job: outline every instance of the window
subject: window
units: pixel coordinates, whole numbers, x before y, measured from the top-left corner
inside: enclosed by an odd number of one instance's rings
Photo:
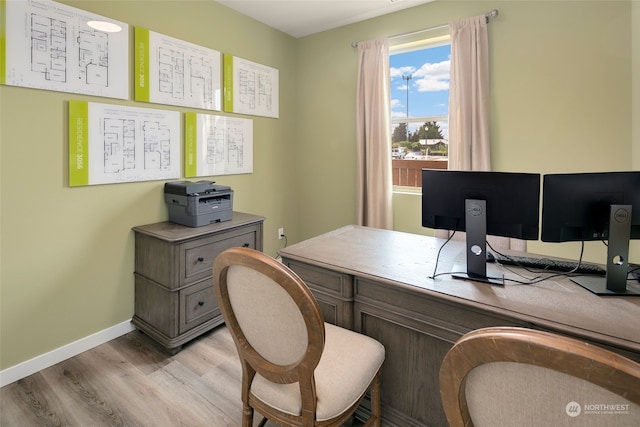
[[[390,58],[392,139],[391,143],[394,187],[421,187],[421,168],[447,168],[448,160],[448,119],[450,67],[450,39],[448,34],[427,39],[407,41],[390,46]]]

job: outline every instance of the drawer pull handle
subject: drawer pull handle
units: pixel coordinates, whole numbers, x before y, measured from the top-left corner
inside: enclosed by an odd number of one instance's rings
[[[198,304],[201,308],[204,304],[204,302],[202,301],[198,301]]]
[[[204,260],[204,258],[202,257],[198,257],[197,260],[199,262],[203,262]]]
[[[244,242],[243,247],[247,248],[250,247],[250,244],[248,243],[245,243]]]

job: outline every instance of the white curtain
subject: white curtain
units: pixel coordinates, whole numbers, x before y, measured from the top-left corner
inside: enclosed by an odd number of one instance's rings
[[[487,171],[491,169],[490,160],[489,125],[489,54],[486,16],[482,15],[457,21],[449,24],[451,40],[451,67],[449,111],[449,169],[460,170],[474,170]]]
[[[356,182],[357,224],[371,227],[393,229],[391,157],[390,143],[391,137],[390,108],[390,78],[388,41],[384,39],[358,42],[358,58],[357,105],[356,109],[357,119],[356,139],[357,145]]]
[[[487,171],[491,170],[489,128],[489,55],[487,21],[486,14],[449,23],[449,28],[451,39],[451,54],[449,116],[449,169]],[[489,243],[496,248],[509,248],[522,251],[526,250],[526,241],[495,236],[487,236]],[[436,232],[436,237],[446,237],[440,232]],[[457,233],[456,237],[464,238],[464,233]]]

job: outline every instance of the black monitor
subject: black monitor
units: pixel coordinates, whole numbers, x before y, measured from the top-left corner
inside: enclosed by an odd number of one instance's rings
[[[461,277],[485,282],[503,284],[502,274],[496,270],[487,273],[486,254],[486,234],[528,240],[538,240],[539,233],[540,174],[506,172],[462,171],[422,169],[422,226],[427,228],[461,231],[466,231],[466,270]],[[454,265],[454,270],[461,269]]]
[[[541,240],[547,242],[592,241],[597,240],[608,241],[606,269],[607,273],[605,277],[592,277],[588,276],[573,278],[573,281],[599,295],[638,295],[638,291],[627,288],[629,239],[640,239],[640,170],[631,172],[617,172],[554,174],[545,175],[543,179],[543,199]]]

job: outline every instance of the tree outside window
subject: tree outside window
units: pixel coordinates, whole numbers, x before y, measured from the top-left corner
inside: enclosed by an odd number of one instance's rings
[[[450,64],[450,45],[447,37],[444,43],[440,37],[437,42],[424,39],[424,43],[412,43],[413,48],[400,47],[391,47],[390,60],[392,128],[392,138],[391,142],[394,186],[421,187],[421,169],[425,167],[446,169],[448,161],[448,119]]]

